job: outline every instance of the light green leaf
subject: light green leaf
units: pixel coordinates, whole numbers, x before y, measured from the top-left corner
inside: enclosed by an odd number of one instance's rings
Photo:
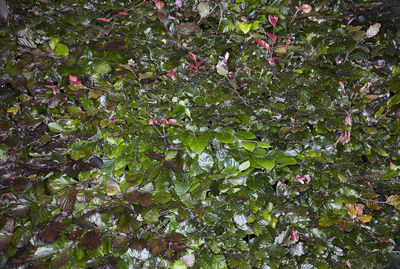
[[[246,34],[250,31],[252,24],[250,23],[248,24],[244,22],[242,22],[238,25],[238,29],[242,31],[245,35]]]
[[[250,166],[250,161],[247,161],[243,162],[243,163],[239,165],[239,170],[242,171],[243,171],[249,168]]]
[[[189,137],[187,142],[191,150],[197,154],[201,154],[202,152],[208,144],[209,136],[207,133],[204,133],[198,136],[191,136]]]
[[[57,43],[55,46],[55,51],[57,56],[68,56],[69,52],[69,50],[67,46],[61,43]]]
[[[187,267],[185,264],[180,261],[176,260],[172,266],[171,269],[186,269]]]
[[[110,69],[110,65],[107,62],[103,61],[94,61],[93,65],[93,69],[95,73],[102,74],[109,72],[111,68]]]
[[[252,152],[255,148],[256,147],[254,143],[249,141],[242,141],[242,145],[245,149],[250,151]]]
[[[258,159],[257,162],[257,164],[266,169],[271,170],[273,169],[275,165],[275,161],[272,159]]]

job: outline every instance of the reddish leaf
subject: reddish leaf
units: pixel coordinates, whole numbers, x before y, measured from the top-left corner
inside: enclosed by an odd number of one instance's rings
[[[296,229],[292,228],[291,231],[290,235],[288,239],[294,243],[298,242],[299,241],[299,237],[298,232]]]
[[[170,78],[174,76],[177,71],[177,67],[176,67],[172,69],[165,75]]]
[[[198,70],[198,67],[195,65],[188,62],[186,62],[187,64],[196,70]]]
[[[0,235],[0,251],[2,251],[6,249],[7,249],[7,248],[11,243],[13,238],[12,235]]]
[[[63,213],[69,214],[73,211],[76,200],[77,191],[76,191],[74,187],[67,187],[60,191],[57,198],[57,203],[60,209]]]
[[[59,235],[61,230],[67,226],[67,224],[65,224],[57,222],[53,222],[46,226],[45,229],[40,232],[39,235],[40,240],[45,243],[52,243],[57,239]]]
[[[147,207],[153,205],[153,195],[149,192],[146,192],[142,193],[139,197],[139,202],[142,206]]]
[[[274,41],[278,38],[277,37],[275,34],[267,32],[266,34]]]
[[[197,57],[198,56],[191,52],[188,52],[189,55],[192,59],[196,61]]]
[[[83,229],[76,229],[71,231],[70,231],[67,236],[66,239],[69,240],[73,241],[74,240],[81,236],[82,232],[83,234]]]
[[[156,8],[159,10],[163,9],[165,6],[164,2],[160,0],[156,0],[155,3]]]
[[[275,16],[269,15],[268,18],[272,26],[275,28],[276,24],[278,20],[278,16]]]
[[[110,19],[104,18],[97,18],[98,21],[110,22]]]
[[[130,15],[126,12],[120,12],[115,15],[117,17],[122,16],[126,16]]]
[[[158,12],[158,15],[159,17],[164,19],[165,18],[166,18],[165,14],[161,13],[162,12]]]
[[[269,44],[266,42],[258,38],[254,38],[255,41],[260,45],[269,51],[271,50],[269,49],[271,49]]]
[[[82,242],[83,246],[87,247],[89,249],[97,248],[101,241],[101,234],[97,231],[90,231],[84,235]]]
[[[142,239],[132,238],[134,239],[131,239],[130,243],[130,247],[135,249],[139,251],[144,250],[142,249],[146,248],[147,244],[146,240]]]
[[[340,230],[349,232],[353,230],[353,226],[352,222],[343,220],[344,219],[339,219],[336,224],[338,225],[338,227]]]

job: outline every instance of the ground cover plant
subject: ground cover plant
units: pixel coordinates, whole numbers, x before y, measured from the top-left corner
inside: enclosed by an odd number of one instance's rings
[[[4,17],[0,29],[0,208],[0,267],[13,268],[370,268],[399,268],[400,189],[399,179],[400,161],[400,57],[399,4],[394,1],[331,1],[251,0],[183,1],[43,0],[37,1],[9,0],[8,18]]]

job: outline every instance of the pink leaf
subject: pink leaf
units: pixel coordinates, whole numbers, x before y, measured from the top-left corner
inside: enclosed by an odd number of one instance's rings
[[[186,62],[187,64],[196,70],[198,70],[198,66],[195,65],[188,62]]]
[[[115,15],[117,17],[122,16],[126,16],[130,15],[126,12],[120,12]]]
[[[197,55],[193,54],[195,53],[189,52],[188,53],[190,57],[191,58],[196,61],[197,57]]]
[[[266,34],[274,41],[278,38],[277,37],[275,34],[267,32]]]
[[[98,21],[110,22],[110,19],[104,18],[97,18]]]
[[[269,44],[266,42],[258,38],[254,38],[255,41],[260,45],[269,51],[271,50],[269,49],[271,49]]]
[[[164,2],[160,0],[156,0],[155,3],[157,9],[160,10],[164,8],[165,6]]]
[[[161,120],[163,123],[163,125],[168,125],[168,120],[164,118],[161,119]]]
[[[177,67],[176,67],[172,69],[165,75],[170,78],[174,76],[174,75],[177,71]]]
[[[268,61],[271,66],[275,66],[275,62],[273,58],[271,57],[267,59],[269,60]]]
[[[305,177],[304,176],[296,175],[295,181],[294,182],[302,184],[304,184],[304,181]]]
[[[81,84],[81,80],[80,82],[77,77],[73,75],[69,75],[69,79],[70,83],[72,83],[76,85],[77,85]]]
[[[311,12],[312,11],[312,7],[310,5],[306,4],[302,4],[300,7],[296,7],[297,10],[300,10],[307,14]]]
[[[246,83],[242,83],[244,84],[240,85],[240,88],[246,87],[248,84]]]
[[[360,204],[356,204],[355,209],[358,216],[359,214],[359,216],[363,214],[364,205]]]
[[[278,16],[269,15],[268,17],[269,21],[274,28],[275,28],[276,24],[278,20]]]
[[[154,118],[149,120],[149,125],[155,125],[157,122],[158,121]]]

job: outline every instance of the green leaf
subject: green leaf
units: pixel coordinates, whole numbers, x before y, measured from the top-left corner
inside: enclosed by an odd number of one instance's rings
[[[242,22],[238,25],[238,29],[242,31],[245,35],[246,34],[250,31],[252,24],[250,23],[248,24],[244,22]]]
[[[149,209],[145,211],[142,215],[143,219],[146,223],[146,224],[151,225],[157,222],[159,218],[159,214],[157,209],[155,208],[149,208]]]
[[[249,168],[250,166],[250,161],[246,161],[242,163],[239,165],[239,171],[243,171]]]
[[[157,203],[164,204],[168,203],[171,199],[172,197],[170,193],[166,191],[159,191],[154,194],[154,201]]]
[[[103,61],[94,61],[93,65],[93,69],[95,73],[102,74],[108,73],[111,69],[109,64],[107,62]]]
[[[252,152],[255,148],[256,147],[253,142],[247,141],[242,141],[242,145],[245,149],[250,151]]]
[[[223,255],[214,255],[211,260],[211,268],[214,269],[226,269],[228,268],[226,263],[225,258]]]
[[[52,123],[48,123],[48,129],[49,127],[50,131],[55,132],[62,133],[60,132],[65,132],[65,129],[62,127],[56,122],[50,122]]]
[[[396,105],[400,103],[400,93],[398,93],[396,94],[389,99],[387,103],[387,108],[391,108],[391,107]]]
[[[204,133],[199,136],[190,136],[187,141],[188,144],[191,150],[197,154],[201,154],[202,152],[208,144],[209,136],[208,134]]]
[[[233,136],[231,133],[232,132],[226,131],[222,131],[224,132],[218,133],[215,134],[215,138],[222,142],[223,143],[227,143],[225,144],[232,142],[234,137]]]
[[[214,162],[212,156],[209,154],[205,152],[203,152],[199,155],[198,159],[198,163],[201,168],[206,171],[210,171],[213,166]]]
[[[69,50],[67,46],[61,43],[57,43],[55,47],[55,52],[57,56],[68,56],[69,52]]]
[[[218,30],[221,33],[227,33],[233,31],[235,29],[235,25],[233,23],[231,19],[225,18],[223,19],[222,19],[219,25]]]
[[[239,139],[254,139],[257,137],[254,134],[248,131],[237,131],[235,134],[235,136]],[[261,143],[263,142],[259,142],[257,143]]]
[[[272,159],[257,159],[257,164],[266,169],[271,170],[273,169],[275,165],[275,161]]]

